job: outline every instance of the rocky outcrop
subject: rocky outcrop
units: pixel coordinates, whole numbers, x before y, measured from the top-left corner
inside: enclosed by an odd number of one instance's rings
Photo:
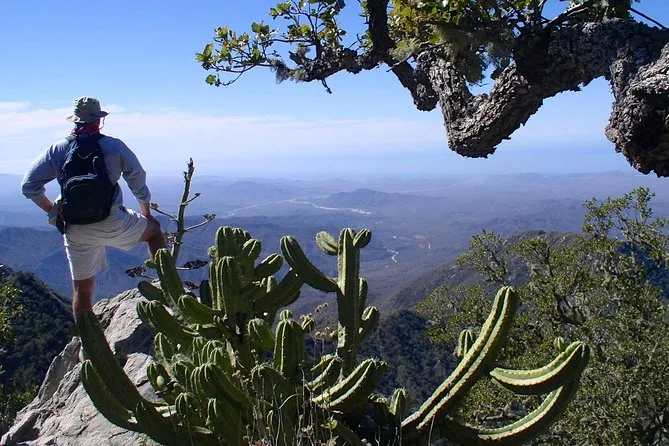
[[[126,445],[152,443],[143,435],[127,431],[112,424],[99,414],[91,402],[80,381],[79,339],[75,336],[52,362],[37,396],[28,406],[18,413],[13,427],[0,440],[0,446],[24,445],[29,446]],[[96,304],[94,309],[100,320],[112,349],[122,362],[126,373],[144,396],[150,399],[157,398],[146,378],[146,367],[151,360],[153,334],[137,317],[135,308],[138,301],[143,298],[136,289],[125,292],[110,300],[103,300]]]

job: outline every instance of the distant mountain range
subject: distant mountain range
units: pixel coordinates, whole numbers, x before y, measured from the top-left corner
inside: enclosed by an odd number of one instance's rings
[[[491,300],[499,287],[495,284],[486,282],[483,275],[470,267],[458,265],[455,261],[449,261],[420,277],[407,282],[393,295],[388,297],[386,303],[388,309],[398,309],[415,308],[416,304],[423,299],[431,292],[440,286],[445,285],[449,287],[466,286],[472,286],[480,283],[487,287]],[[536,230],[529,230],[508,237],[509,244],[512,245],[523,240],[530,240],[540,236],[551,246],[559,246],[574,240],[575,234],[563,232]],[[530,280],[530,272],[526,264],[514,253],[507,253],[506,260],[510,281],[514,286],[523,284]]]
[[[465,250],[470,237],[485,228],[506,235],[533,229],[577,231],[584,215],[583,200],[593,196],[601,198],[621,194],[641,185],[650,186],[658,193],[653,207],[660,216],[669,212],[669,184],[645,176],[615,172],[606,174],[589,174],[556,176],[532,174],[521,175],[419,179],[380,178],[365,181],[340,179],[311,181],[253,179],[249,180],[231,180],[212,177],[195,178],[192,190],[203,194],[189,207],[190,223],[200,221],[196,215],[214,211],[219,217],[212,223],[187,235],[181,260],[206,259],[207,248],[212,245],[216,229],[223,225],[245,228],[263,242],[263,255],[279,251],[279,240],[282,235],[292,235],[300,241],[307,254],[328,274],[336,275],[336,262],[316,248],[314,237],[317,232],[326,230],[336,235],[342,227],[369,228],[374,232],[372,242],[362,253],[362,273],[370,282],[370,300],[383,306],[390,296],[396,296],[404,283],[420,277],[452,259]],[[34,272],[62,294],[69,295],[71,287],[61,236],[45,223],[46,216],[18,192],[19,176],[0,175],[0,261],[17,269]],[[96,298],[109,297],[136,285],[137,280],[126,276],[124,270],[144,263],[147,248],[139,246],[128,252],[108,250],[109,267],[97,277]],[[182,183],[174,180],[161,179],[152,183],[153,197],[165,210],[174,212]],[[184,278],[198,282],[207,273],[205,269],[184,274]],[[306,296],[307,307],[314,306],[322,297],[315,292]],[[126,203],[133,208],[133,197],[126,191]]]

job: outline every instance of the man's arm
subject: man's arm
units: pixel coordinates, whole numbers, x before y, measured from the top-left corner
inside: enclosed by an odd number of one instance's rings
[[[138,200],[140,207],[140,212],[146,217],[150,219],[155,219],[151,214],[150,205],[149,206],[151,195],[148,187],[146,184],[146,173],[136,156],[124,143],[119,141],[121,145],[120,155],[122,175],[136,199]]]
[[[50,213],[54,205],[53,204],[48,197],[42,195],[41,199],[35,199],[33,200],[37,206],[44,210],[46,213]]]
[[[45,185],[49,182],[56,178],[56,170],[52,158],[50,148],[37,158],[32,164],[26,172],[21,183],[22,193],[47,213],[51,211],[53,204],[45,195]]]
[[[143,216],[145,216],[148,220],[155,221],[157,222],[156,218],[151,214],[149,202],[140,202],[140,211]]]

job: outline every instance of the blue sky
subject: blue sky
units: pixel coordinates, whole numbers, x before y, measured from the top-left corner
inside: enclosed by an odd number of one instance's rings
[[[73,98],[84,94],[98,97],[110,114],[103,132],[123,139],[138,155],[149,173],[178,175],[188,157],[193,156],[200,172],[225,176],[305,176],[395,174],[410,176],[490,173],[607,171],[631,169],[603,135],[612,99],[606,82],[595,81],[580,93],[566,93],[547,100],[545,106],[488,160],[468,160],[455,155],[447,148],[440,111],[426,113],[415,110],[409,95],[385,69],[353,75],[336,75],[329,83],[335,93],[329,96],[319,84],[276,83],[268,70],[249,73],[231,87],[218,89],[204,84],[205,73],[193,57],[210,39],[215,27],[225,25],[237,30],[247,30],[251,21],[262,19],[275,2],[259,0],[213,2],[104,0],[93,2],[61,2],[26,0],[19,2],[4,2],[0,14],[0,52],[3,59],[0,81],[0,173],[21,174],[31,160],[55,140],[67,134],[71,124],[64,120]],[[644,0],[634,7],[669,25],[667,0]]]

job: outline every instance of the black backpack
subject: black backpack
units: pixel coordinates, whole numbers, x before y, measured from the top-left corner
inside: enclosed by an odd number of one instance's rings
[[[109,216],[117,185],[110,180],[104,161],[104,156],[98,141],[105,135],[100,134],[88,135],[81,134],[67,137],[70,144],[65,161],[62,167],[60,180],[62,204],[62,217],[66,224],[88,224],[101,221]]]

